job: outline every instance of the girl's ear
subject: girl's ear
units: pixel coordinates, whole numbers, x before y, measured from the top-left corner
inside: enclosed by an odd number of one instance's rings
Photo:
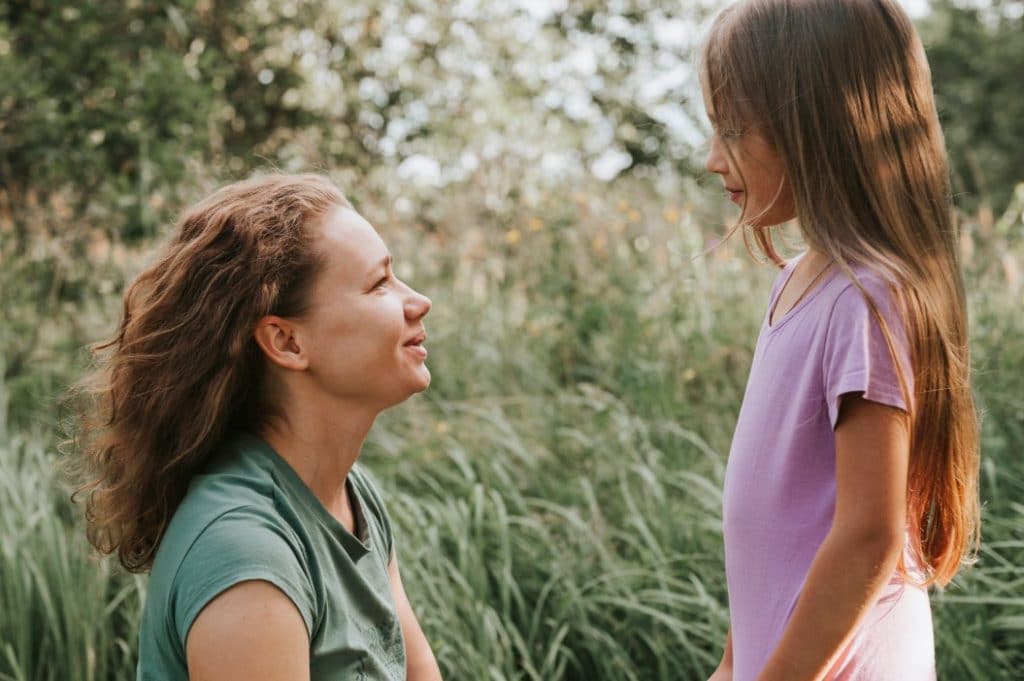
[[[257,323],[254,330],[254,339],[267,358],[276,365],[282,368],[299,371],[306,369],[309,363],[308,358],[297,336],[297,329],[294,324],[285,319],[272,315],[261,318]]]

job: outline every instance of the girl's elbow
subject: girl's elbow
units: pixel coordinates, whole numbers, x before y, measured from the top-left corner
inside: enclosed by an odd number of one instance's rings
[[[891,564],[895,566],[905,547],[905,538],[903,529],[880,525],[874,525],[863,527],[851,528],[844,533],[846,537],[844,542],[855,550],[856,554],[866,557],[870,557],[873,563]]]
[[[896,532],[892,531],[881,531],[875,539],[876,550],[880,559],[895,566],[903,552],[905,545],[905,537],[903,531]]]

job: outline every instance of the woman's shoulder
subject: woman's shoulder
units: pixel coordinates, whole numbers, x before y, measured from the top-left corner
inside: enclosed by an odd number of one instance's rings
[[[271,582],[294,600],[310,626],[316,603],[316,592],[308,547],[301,528],[280,511],[273,486],[272,472],[244,460],[230,461],[236,453],[227,451],[192,482],[188,493],[176,511],[160,543],[150,575],[150,602],[165,604],[183,642],[188,627],[203,605],[225,589],[242,581],[256,579]]]
[[[202,536],[209,536],[215,528],[230,526],[240,541],[257,543],[261,540],[257,535],[268,530],[287,537],[295,533],[278,511],[273,470],[269,463],[256,456],[246,447],[244,438],[231,437],[218,446],[208,462],[192,480],[185,496],[176,509],[160,542],[153,568],[154,575],[164,571],[176,572],[180,564]]]
[[[237,509],[274,508],[275,484],[273,466],[250,445],[245,436],[231,436],[223,441],[214,451],[207,462],[193,478],[185,496],[175,513],[172,523],[176,522],[188,525],[205,524],[220,516]]]
[[[374,478],[364,465],[356,462],[353,466],[350,472],[350,479],[360,495],[367,498],[367,501],[383,508],[383,501]]]
[[[182,653],[188,631],[202,609],[221,593],[242,582],[257,580],[268,582],[284,593],[298,609],[310,634],[315,630],[319,610],[318,585],[304,544],[281,518],[265,505],[226,504],[217,515],[196,515],[198,522],[178,525],[170,529],[162,542],[150,576],[145,617],[154,632],[162,625],[172,631],[175,648]]]

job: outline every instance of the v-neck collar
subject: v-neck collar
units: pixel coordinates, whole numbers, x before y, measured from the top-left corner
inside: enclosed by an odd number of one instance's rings
[[[346,478],[346,490],[352,505],[355,534],[351,532],[335,517],[331,514],[289,463],[264,440],[250,433],[239,433],[239,441],[245,449],[256,450],[273,466],[275,480],[287,487],[293,497],[330,533],[337,537],[354,560],[371,552],[371,535],[365,515],[365,505],[352,479],[352,471]]]
[[[773,332],[782,326],[804,307],[820,294],[836,275],[840,268],[830,267],[831,271],[820,276],[818,281],[814,282],[812,288],[804,293],[796,303],[780,317],[776,317],[777,307],[795,272],[796,267],[806,254],[802,254],[787,263],[783,271],[788,270],[783,283],[775,293],[771,300],[765,322],[768,332]]]

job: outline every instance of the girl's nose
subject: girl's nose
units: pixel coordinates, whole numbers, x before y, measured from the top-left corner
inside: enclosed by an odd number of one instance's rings
[[[431,300],[426,296],[409,287],[409,294],[405,302],[404,309],[407,318],[415,320],[422,318],[429,312],[432,306]]]
[[[722,144],[718,135],[714,135],[711,139],[709,152],[705,162],[706,169],[713,173],[723,175],[728,172],[728,162],[722,148]]]

